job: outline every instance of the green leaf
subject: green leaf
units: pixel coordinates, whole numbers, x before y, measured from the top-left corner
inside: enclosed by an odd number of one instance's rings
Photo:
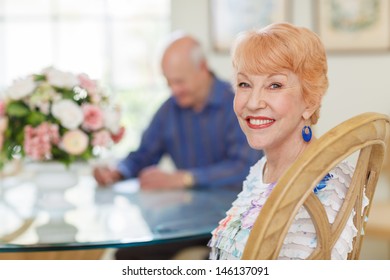
[[[27,118],[27,123],[31,124],[32,126],[36,126],[40,124],[46,120],[48,118],[43,114],[42,113],[35,111],[34,111],[30,113]]]
[[[27,106],[20,102],[11,102],[7,107],[7,114],[12,117],[23,117],[29,114],[29,110]]]
[[[75,92],[71,89],[55,87],[54,85],[53,87],[57,92],[62,94],[62,98],[65,99],[69,99],[74,101]]]
[[[35,75],[34,76],[35,81],[45,81],[46,80],[46,76],[45,75],[37,74]]]

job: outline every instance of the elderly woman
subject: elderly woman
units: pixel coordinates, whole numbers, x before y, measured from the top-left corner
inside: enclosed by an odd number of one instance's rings
[[[326,54],[322,43],[316,34],[307,29],[286,23],[276,23],[259,30],[246,32],[239,36],[232,51],[234,74],[233,84],[235,89],[234,109],[241,127],[251,147],[264,151],[265,156],[254,165],[243,184],[243,189],[234,202],[226,217],[212,233],[212,238],[208,244],[211,248],[210,259],[240,259],[252,227],[261,209],[276,183],[289,167],[313,140],[311,126],[317,123],[322,98],[328,87]],[[309,256],[316,246],[316,235],[314,226],[307,211],[302,206],[288,232],[279,256],[280,259],[303,259]],[[353,169],[344,161],[328,173],[317,186],[314,191],[325,206],[330,221],[333,222],[342,202],[350,181]],[[332,259],[345,259],[352,246],[352,241],[357,232],[352,222],[352,214],[332,253]]]

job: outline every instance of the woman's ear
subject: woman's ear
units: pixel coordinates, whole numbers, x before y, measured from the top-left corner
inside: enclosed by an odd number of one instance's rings
[[[309,120],[311,117],[315,112],[318,108],[318,106],[310,105],[312,106],[308,105],[302,115],[302,116],[304,119],[305,120]]]

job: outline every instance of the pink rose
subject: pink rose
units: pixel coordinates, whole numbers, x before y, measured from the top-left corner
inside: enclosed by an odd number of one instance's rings
[[[102,130],[93,134],[92,143],[93,146],[108,147],[111,142],[111,137],[110,133],[106,130]]]
[[[87,135],[82,131],[77,129],[78,130],[75,130],[67,131],[64,135],[62,139],[61,146],[63,150],[72,155],[79,155],[81,154],[87,149],[89,140]]]
[[[84,121],[82,125],[85,129],[94,131],[99,129],[103,127],[104,123],[104,118],[103,113],[99,107],[95,105],[89,104],[83,104],[82,109],[84,117]]]
[[[5,101],[1,100],[0,101],[0,117],[5,115],[6,108],[5,103]]]
[[[90,79],[88,75],[83,73],[78,75],[78,78],[80,86],[81,87],[85,89],[89,92],[96,92],[97,90],[97,82],[94,80]]]
[[[114,143],[119,143],[122,139],[124,135],[125,131],[125,129],[122,125],[122,127],[120,127],[119,132],[115,134],[111,134],[111,137]]]
[[[101,101],[100,90],[100,89],[96,80],[91,80],[87,74],[79,74],[78,77],[80,85],[81,88],[85,89],[90,97],[91,102],[96,104],[100,102]]]

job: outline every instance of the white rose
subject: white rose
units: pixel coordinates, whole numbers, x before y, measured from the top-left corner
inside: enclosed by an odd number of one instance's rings
[[[119,132],[120,128],[120,120],[121,116],[120,111],[118,108],[106,108],[104,111],[104,125],[112,134],[116,134]]]
[[[48,83],[52,85],[53,86],[63,88],[67,88],[71,89],[79,84],[79,81],[77,76],[69,72],[66,72],[60,71],[54,68],[49,68],[44,71],[46,75]]]
[[[60,120],[61,125],[66,128],[71,130],[76,128],[81,125],[84,119],[82,110],[81,109],[78,105],[78,104],[71,100],[62,100],[53,104],[51,111],[54,117],[55,117]]]
[[[27,78],[15,80],[11,86],[10,86],[6,92],[6,94],[10,99],[15,100],[19,100],[29,95],[35,90],[36,86],[33,76],[28,76]]]

